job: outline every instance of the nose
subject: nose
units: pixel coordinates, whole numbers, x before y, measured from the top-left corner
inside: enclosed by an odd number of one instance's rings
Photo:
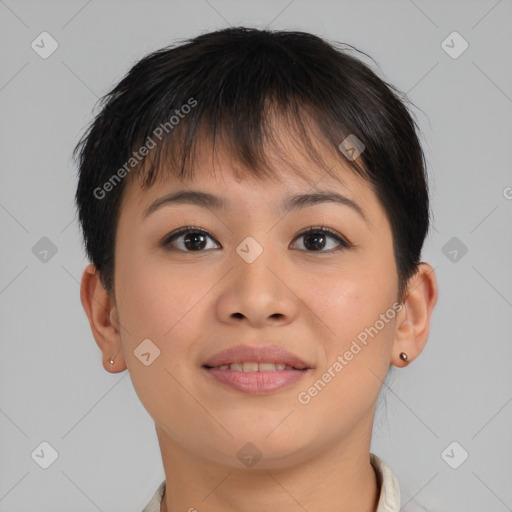
[[[254,327],[260,327],[274,325],[283,325],[293,321],[297,313],[299,299],[291,288],[292,277],[286,266],[284,259],[280,259],[270,250],[265,250],[253,261],[247,260],[237,254],[233,259],[234,268],[226,277],[221,294],[218,299],[217,312],[222,322],[235,323],[245,322]]]

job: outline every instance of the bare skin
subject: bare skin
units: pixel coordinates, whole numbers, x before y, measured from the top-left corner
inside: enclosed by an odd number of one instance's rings
[[[115,373],[128,369],[138,396],[155,423],[167,484],[161,511],[233,512],[238,511],[284,510],[292,512],[375,512],[380,491],[369,457],[373,421],[377,399],[390,364],[402,368],[419,356],[428,338],[430,317],[438,296],[433,267],[423,262],[409,284],[404,305],[322,390],[306,404],[299,402],[298,393],[306,391],[350,348],[353,341],[397,302],[398,284],[390,224],[370,184],[337,161],[341,180],[335,180],[297,153],[295,160],[310,171],[310,182],[283,171],[278,182],[236,180],[230,156],[220,153],[215,170],[207,153],[199,163],[194,181],[164,178],[144,192],[135,181],[128,182],[122,202],[115,249],[115,297],[108,296],[92,264],[83,272],[81,298],[107,371]],[[252,396],[217,384],[201,368],[204,361],[218,351],[238,344],[283,346],[305,360],[311,368],[296,384],[269,394]],[[230,202],[231,212],[186,204],[166,205],[143,219],[143,212],[154,200],[181,189],[193,189],[221,196]],[[340,192],[359,204],[368,220],[348,206],[327,201],[283,214],[278,205],[291,194],[316,192],[320,189]],[[322,250],[310,250],[302,230],[324,224],[355,246],[327,253],[341,244],[327,234]],[[166,247],[158,245],[172,232],[187,224],[208,232],[205,248],[200,251],[189,250],[184,234]],[[250,235],[264,250],[252,263],[247,263],[235,250]],[[144,339],[150,339],[161,354],[147,367],[133,353]],[[236,455],[247,442],[253,443],[263,456],[253,467],[246,467]],[[398,357],[401,351],[409,355],[407,364]],[[115,356],[114,366],[107,361]]]

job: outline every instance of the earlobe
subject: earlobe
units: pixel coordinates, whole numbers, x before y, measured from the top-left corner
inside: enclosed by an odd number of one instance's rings
[[[88,318],[92,333],[96,342],[102,352],[103,366],[108,372],[121,371],[127,368],[122,355],[118,318],[115,302],[107,293],[99,276],[94,265],[90,263],[85,269],[82,276],[80,296],[82,305]]]
[[[431,315],[437,300],[438,292],[434,269],[428,264],[423,262],[418,265],[417,273],[409,281],[405,299],[403,303],[403,308],[397,318],[396,334],[392,358],[392,364],[398,367],[404,367],[416,358],[422,351],[428,338]]]

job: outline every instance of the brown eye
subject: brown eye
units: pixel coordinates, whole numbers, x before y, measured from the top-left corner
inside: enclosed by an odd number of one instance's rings
[[[333,230],[323,227],[313,227],[307,229],[297,236],[295,240],[303,238],[302,248],[307,252],[333,253],[353,246],[347,240]],[[199,228],[192,226],[185,226],[167,236],[162,244],[166,249],[187,252],[205,252],[205,250],[219,247],[208,247],[208,238],[219,245],[213,237],[205,231]],[[333,247],[329,247],[333,241],[335,242]]]
[[[302,237],[304,240],[303,245],[306,249],[307,252],[320,252],[329,253],[336,252],[342,249],[348,248],[352,245],[334,231],[328,228],[318,227],[308,228],[308,229],[300,234],[297,238],[298,239]],[[333,248],[328,248],[328,250],[324,250],[328,244],[329,239],[334,240],[338,245]]]
[[[177,240],[182,245],[175,250],[181,250],[187,252],[200,252],[206,248],[208,239],[214,240],[206,231],[190,226],[182,228],[168,236],[163,243],[164,246],[169,247],[170,245],[172,251],[174,249],[173,245]]]

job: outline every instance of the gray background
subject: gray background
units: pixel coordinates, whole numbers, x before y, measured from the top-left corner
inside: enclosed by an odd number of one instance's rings
[[[73,202],[77,176],[70,153],[91,117],[94,104],[140,57],[175,40],[230,25],[238,25],[303,30],[356,46],[378,61],[380,75],[406,92],[415,105],[429,167],[434,224],[422,256],[437,272],[440,296],[432,321],[430,338],[421,357],[405,369],[394,371],[384,401],[379,402],[372,449],[391,466],[408,498],[403,497],[404,512],[414,503],[435,511],[496,512],[512,510],[512,340],[512,115],[512,0],[449,1],[411,0],[383,1],[281,1],[237,2],[233,0],[155,1],[0,1],[1,73],[0,77],[1,143],[0,223],[2,231],[2,263],[0,267],[1,344],[0,373],[0,512],[140,511],[164,477],[154,425],[135,393],[127,372],[112,375],[103,369],[100,355],[79,300],[79,283],[85,264]],[[58,42],[58,49],[44,60],[30,45],[45,30]],[[470,44],[467,50],[454,59],[441,43],[455,30]],[[41,468],[35,455],[45,440],[59,455],[48,469]],[[460,41],[448,39],[452,52],[461,48]],[[42,252],[48,245],[47,237],[58,252]],[[460,464],[465,450],[470,455],[456,470],[449,466]]]

